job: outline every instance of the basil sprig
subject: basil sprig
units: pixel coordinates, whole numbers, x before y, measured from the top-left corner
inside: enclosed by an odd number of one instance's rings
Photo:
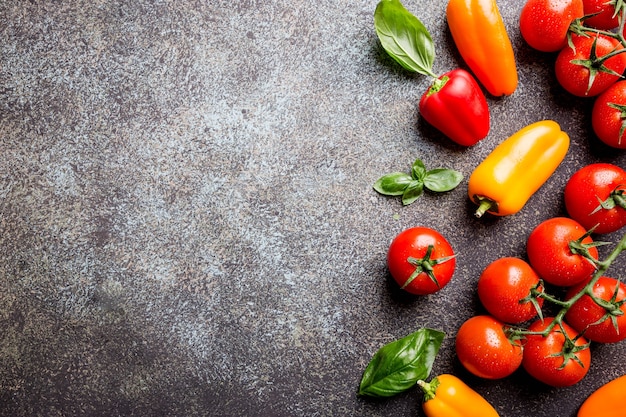
[[[405,391],[414,386],[418,380],[425,379],[429,376],[435,359],[445,334],[441,331],[425,328],[383,346],[373,357],[364,372],[359,389],[359,395],[378,397],[389,397]]]
[[[435,57],[435,50],[433,41],[429,32],[420,20],[406,9],[399,0],[381,0],[377,5],[374,15],[374,24],[376,32],[383,47],[388,54],[403,67],[409,71],[436,77],[432,70]]]
[[[455,170],[444,168],[438,168],[430,170],[426,170],[424,163],[418,158],[412,165],[411,173],[395,172],[385,175],[380,178],[374,183],[373,188],[381,194],[391,196],[402,196],[402,201],[403,205],[408,205],[412,203],[422,195],[425,188],[433,192],[444,192],[449,191],[457,187],[463,179],[463,174]]]

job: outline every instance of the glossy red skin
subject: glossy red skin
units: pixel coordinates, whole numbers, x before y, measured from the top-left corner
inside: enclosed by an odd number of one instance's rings
[[[620,136],[622,125],[626,118],[626,115],[621,110],[609,106],[609,103],[626,106],[626,79],[615,83],[597,97],[592,110],[592,127],[598,138],[607,145],[619,149],[626,149],[626,134]]]
[[[619,25],[618,16],[613,16],[615,13],[615,7],[611,4],[607,4],[608,0],[583,0],[584,12],[585,15],[589,15],[599,13],[592,17],[585,19],[584,24],[590,27],[603,30],[611,30],[617,28]]]
[[[583,4],[582,0],[528,0],[521,11],[520,18],[520,29],[522,36],[531,48],[544,52],[554,52],[559,51],[565,47],[567,43],[567,32],[572,21],[583,16],[584,12]]]
[[[578,240],[586,233],[586,229],[574,220],[566,217],[555,217],[540,223],[530,234],[527,241],[527,254],[530,264],[543,280],[551,284],[561,286],[573,286],[588,279],[595,272],[595,267],[581,255],[572,253],[569,247],[569,242]],[[598,259],[598,250],[593,246],[588,250],[593,258]],[[588,236],[582,242],[586,244],[594,242],[592,238]]]
[[[588,347],[575,353],[576,357],[582,362],[583,366],[573,359],[568,360],[564,368],[560,369],[563,364],[563,356],[554,356],[562,351],[566,339],[557,324],[546,337],[539,335],[528,335],[524,344],[522,367],[533,377],[548,385],[555,387],[564,387],[573,385],[581,381],[588,372],[591,361],[591,353]],[[543,321],[540,319],[534,322],[528,327],[528,331],[540,332],[546,329],[553,321],[553,317],[546,317]],[[563,321],[563,327],[570,338],[574,339],[578,333],[570,326]],[[580,337],[575,341],[575,346],[583,346],[588,343],[584,337]]]
[[[419,105],[420,113],[425,120],[455,142],[463,146],[471,146],[487,136],[490,128],[490,114],[486,99],[476,80],[470,73],[462,69],[455,69],[439,77],[439,81],[449,78],[439,90],[433,93],[432,86],[422,95]]]
[[[605,201],[615,189],[626,190],[626,171],[616,165],[605,163],[598,163],[585,166],[572,175],[565,186],[564,195],[566,209],[570,217],[577,221],[587,230],[597,225],[594,233],[603,234],[617,231],[626,225],[626,209],[618,206],[611,209],[601,209],[593,213],[599,205],[599,201]]]
[[[424,227],[414,227],[405,230],[396,236],[390,245],[387,257],[388,268],[391,275],[400,287],[404,285],[415,270],[414,266],[406,260],[411,257],[421,259],[426,255],[429,245],[433,245],[434,249],[430,255],[430,259],[439,259],[455,255],[453,249],[449,242],[439,233],[432,229]],[[455,269],[456,257],[433,266],[434,274],[439,286],[424,272],[420,273],[404,290],[412,294],[421,295],[431,294],[438,291],[447,285],[451,279]]]
[[[596,304],[590,296],[585,295],[572,305],[566,314],[566,321],[576,330],[580,333],[584,330],[585,337],[589,340],[601,343],[615,343],[626,339],[626,304],[621,305],[619,309],[624,314],[615,316],[617,323],[617,331],[610,317],[598,323],[606,314],[606,310]],[[592,291],[595,296],[607,301],[612,299],[617,288],[617,294],[614,301],[619,302],[626,298],[626,285],[613,278],[605,277],[600,277],[596,283],[594,283]],[[570,299],[584,288],[586,283],[584,283],[572,288],[566,293],[566,299]]]
[[[504,332],[505,324],[489,315],[479,315],[469,319],[462,324],[457,333],[455,345],[457,356],[464,367],[474,375],[487,379],[499,379],[509,376],[519,368],[522,362],[522,349],[519,344],[510,342]]]
[[[590,71],[586,67],[570,62],[574,60],[589,60],[593,43],[597,38],[596,47],[596,57],[602,57],[616,49],[623,49],[622,45],[615,39],[600,34],[596,36],[583,37],[585,36],[572,35],[573,49],[569,46],[564,48],[559,52],[555,64],[555,72],[557,80],[562,87],[571,94],[581,97],[594,97],[603,92],[620,79],[620,77],[603,71],[598,72],[590,89],[589,86]],[[626,53],[622,53],[605,60],[603,65],[619,74],[623,74],[626,67]]]
[[[488,312],[497,319],[506,323],[516,324],[530,320],[538,314],[533,304],[529,301],[520,302],[531,294],[531,289],[536,287],[541,290],[538,286],[540,278],[527,262],[519,258],[505,257],[496,260],[489,264],[480,275],[477,286],[479,299]],[[537,301],[540,307],[544,300],[540,297]]]

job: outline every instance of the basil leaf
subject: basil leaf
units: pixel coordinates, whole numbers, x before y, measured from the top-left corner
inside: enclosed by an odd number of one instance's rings
[[[423,194],[424,184],[422,181],[414,180],[407,186],[402,195],[402,205],[409,205],[415,201]]]
[[[398,394],[411,388],[421,379],[425,379],[429,376],[435,359],[445,334],[441,331],[425,328],[417,331],[405,337],[385,345],[375,354],[364,372],[359,389],[359,394],[376,397],[388,397]]]
[[[373,186],[376,191],[384,195],[397,196],[402,195],[407,187],[413,180],[411,176],[405,173],[399,172],[395,172],[390,174],[387,174],[377,180]]]
[[[424,178],[426,174],[426,168],[423,162],[419,159],[418,159],[413,163],[412,168],[412,175],[415,180],[418,180],[423,181]]]
[[[402,6],[399,0],[381,0],[377,5],[374,15],[374,23],[377,34],[383,47],[391,57],[407,70],[425,75],[436,77],[432,70],[435,54],[435,48],[430,34],[421,21]]]
[[[439,168],[428,171],[423,179],[424,185],[428,190],[436,192],[442,192],[449,191],[457,187],[463,179],[462,173],[449,169]]]

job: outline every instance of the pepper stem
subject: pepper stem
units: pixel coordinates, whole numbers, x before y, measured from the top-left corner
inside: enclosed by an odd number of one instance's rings
[[[486,212],[494,208],[495,207],[497,207],[497,203],[490,199],[477,197],[479,201],[479,207],[475,210],[475,215],[477,218],[481,218]]]
[[[424,402],[434,399],[436,395],[436,391],[440,384],[440,382],[437,377],[434,377],[429,384],[422,380],[417,380],[417,384],[422,390],[424,394]]]

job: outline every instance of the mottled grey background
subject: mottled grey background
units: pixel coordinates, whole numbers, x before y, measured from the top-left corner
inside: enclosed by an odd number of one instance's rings
[[[552,68],[554,56],[530,51],[518,34],[517,21],[523,1],[498,1],[517,53],[521,83],[510,98],[489,98],[493,127],[487,139],[472,148],[460,148],[420,120],[416,102],[431,80],[406,73],[381,50],[372,25],[376,1],[122,0],[0,0],[0,415],[5,416],[422,416],[417,389],[388,400],[361,399],[355,394],[365,365],[380,346],[422,327],[435,327],[448,333],[432,373],[454,372],[492,402],[502,416],[570,416],[596,386],[626,372],[625,344],[593,346],[594,363],[588,377],[575,387],[556,390],[535,383],[522,370],[506,380],[489,382],[470,377],[455,360],[453,339],[460,323],[481,311],[474,291],[479,272],[499,256],[524,256],[526,236],[540,221],[563,213],[562,192],[568,175],[589,162],[606,161],[626,166],[626,154],[602,147],[589,128],[591,101],[570,97],[556,85]],[[458,189],[442,195],[427,194],[410,207],[375,193],[370,186],[383,173],[408,169],[413,160],[421,157],[429,168],[446,166],[468,174],[499,142],[527,124],[546,118],[556,119],[572,137],[572,147],[560,169],[519,214],[508,218],[474,220],[464,181]],[[409,298],[389,283],[384,259],[389,242],[400,231],[415,224],[433,227],[445,235],[458,252],[458,267],[452,283],[437,295]],[[447,31],[444,2],[408,0],[404,4],[428,26],[437,47],[436,73],[463,66]],[[623,277],[623,259],[611,271]]]

